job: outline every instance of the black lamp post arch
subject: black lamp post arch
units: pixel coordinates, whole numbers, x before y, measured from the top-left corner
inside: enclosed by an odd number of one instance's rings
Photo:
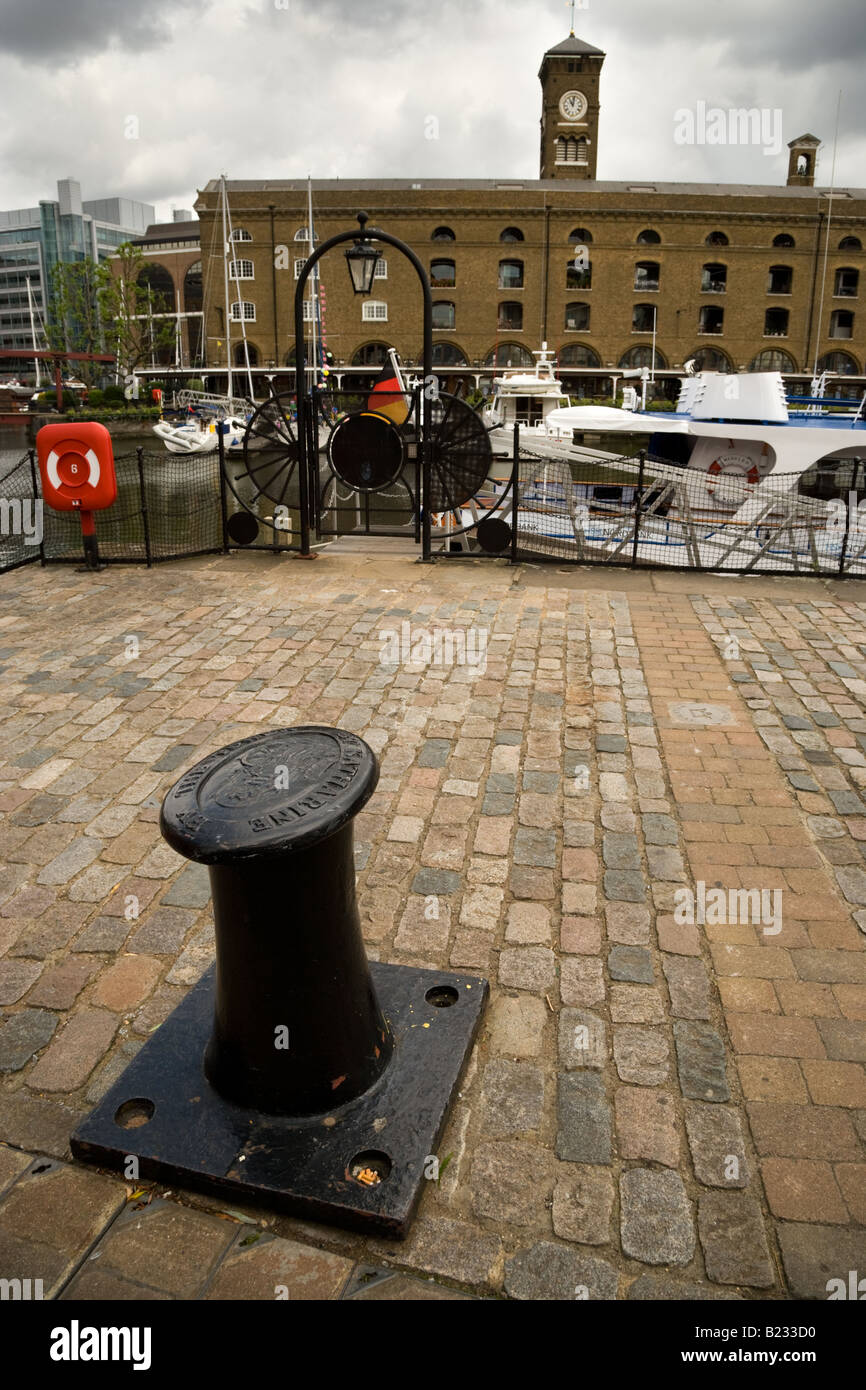
[[[314,267],[325,254],[337,246],[352,241],[360,244],[379,243],[394,247],[413,265],[421,285],[423,296],[423,387],[420,393],[420,425],[418,449],[418,465],[421,481],[422,529],[422,561],[431,560],[430,516],[427,500],[430,494],[430,463],[427,446],[429,388],[432,378],[432,293],[426,270],[415,252],[402,240],[378,228],[367,228],[367,214],[358,213],[359,228],[336,234],[316,249],[301,268],[294,300],[295,361],[299,458],[299,477],[301,524],[301,554],[310,555],[310,524],[309,485],[311,474],[309,451],[315,421],[310,419],[311,393],[307,391],[303,309],[305,288]]]

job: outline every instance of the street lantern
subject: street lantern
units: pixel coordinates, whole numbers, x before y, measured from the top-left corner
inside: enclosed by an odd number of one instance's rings
[[[366,213],[359,213],[360,234],[351,248],[347,249],[345,253],[353,288],[355,294],[366,295],[371,294],[376,265],[379,259],[379,252],[366,237],[365,228],[368,217]]]

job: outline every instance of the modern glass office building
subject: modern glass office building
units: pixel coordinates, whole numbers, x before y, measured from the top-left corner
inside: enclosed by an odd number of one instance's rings
[[[123,242],[142,235],[155,218],[155,207],[126,198],[108,198],[82,202],[80,183],[71,178],[57,181],[57,200],[42,200],[37,207],[0,212],[0,348],[33,347],[27,278],[30,282],[38,344],[42,345],[39,324],[46,319],[54,266],[60,262],[71,263],[84,260],[103,261]],[[3,362],[0,372],[15,369],[15,361]]]

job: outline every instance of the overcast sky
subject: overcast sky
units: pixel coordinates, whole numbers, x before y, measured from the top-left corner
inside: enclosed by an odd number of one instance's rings
[[[0,209],[29,206],[54,195],[58,177],[78,177],[85,199],[124,194],[156,205],[159,218],[170,218],[172,205],[192,208],[196,190],[224,171],[228,177],[538,177],[539,69],[542,53],[568,35],[570,7],[562,0],[367,0],[23,0],[0,0]],[[829,184],[838,92],[842,90],[836,185],[866,186],[866,9],[860,0],[730,0],[709,6],[692,0],[584,0],[575,7],[575,32],[607,54],[602,76],[598,174],[599,179],[785,183],[788,140],[808,131],[822,139],[817,182]],[[696,111],[701,101],[708,108],[766,107],[766,141],[783,152],[765,155],[762,145],[677,144],[677,111]]]

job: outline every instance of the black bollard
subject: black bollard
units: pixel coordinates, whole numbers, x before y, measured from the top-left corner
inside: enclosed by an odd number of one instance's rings
[[[317,725],[257,734],[212,754],[183,775],[164,800],[160,828],[173,849],[209,867],[217,960],[166,1022],[160,1027],[71,1140],[75,1155],[127,1171],[132,1157],[139,1177],[151,1176],[265,1202],[288,1212],[399,1237],[405,1235],[431,1163],[487,1000],[486,980],[411,967],[367,963],[356,902],[352,819],[375,791],[379,767],[370,746],[351,733]]]
[[[214,1029],[205,1057],[205,1075],[224,1097],[269,1113],[300,1116],[318,1113],[359,1096],[375,1082],[391,1058],[392,1042],[372,986],[356,905],[352,819],[371,797],[379,777],[376,759],[368,745],[352,734],[316,726],[264,733],[225,749],[188,772],[165,798],[160,827],[169,844],[182,855],[209,865],[216,940],[216,987]]]

